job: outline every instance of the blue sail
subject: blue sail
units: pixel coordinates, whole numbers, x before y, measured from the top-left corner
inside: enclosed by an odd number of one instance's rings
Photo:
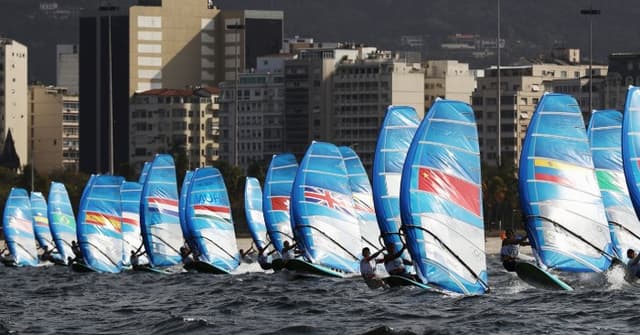
[[[595,173],[591,151],[580,109],[574,98],[568,95],[547,93],[542,97],[533,115],[526,134],[520,159],[519,170],[519,191],[522,209],[526,217],[526,228],[536,259],[547,267],[569,272],[601,272],[610,267],[612,247],[606,215]]]
[[[477,129],[473,111],[468,104],[456,101],[438,99],[432,106],[417,131],[407,154],[402,174],[400,196],[401,217],[408,248],[421,281],[454,292],[466,294],[481,294],[488,291],[482,199],[480,159]]]
[[[51,233],[57,249],[57,250],[65,263],[69,257],[74,258],[74,254],[71,248],[71,243],[76,240],[76,223],[75,216],[69,198],[67,191],[63,183],[52,182],[50,187],[49,196],[48,216]]]
[[[98,175],[91,179],[85,189],[79,210],[77,226],[78,241],[84,258],[85,264],[94,271],[101,272],[117,273],[121,271],[123,260],[123,245],[121,199],[120,191],[124,178],[118,176]]]
[[[373,203],[372,187],[367,173],[358,155],[350,147],[342,146],[339,148],[344,160],[345,165],[347,170],[354,201],[355,209],[359,219],[361,235],[363,241],[363,245],[372,248],[372,250],[379,248],[378,239],[380,235],[380,229],[379,229]]]
[[[187,198],[187,225],[194,245],[197,249],[199,261],[207,263],[227,272],[231,271],[238,267],[240,257],[238,252],[229,199],[222,175],[216,168],[211,167],[197,168],[192,177]]]
[[[263,212],[267,231],[274,248],[280,253],[282,252],[284,241],[293,241],[292,223],[290,217],[290,200],[292,187],[298,168],[298,164],[294,155],[289,153],[274,155],[267,171],[263,193]]]
[[[165,154],[158,154],[152,162],[142,190],[140,215],[142,235],[146,251],[152,266],[168,266],[177,264],[181,262],[181,258],[179,250],[183,243],[183,238],[180,225],[176,175],[174,162],[172,156]]]
[[[614,110],[593,111],[589,125],[588,132],[596,175],[602,196],[610,229],[612,243],[617,257],[627,263],[626,251],[630,248],[640,250],[640,222],[637,217],[630,197],[624,172],[622,152],[622,113]],[[625,137],[629,139],[634,137]]]
[[[263,211],[263,205],[262,207],[263,199],[262,190],[259,181],[255,178],[247,176],[245,185],[244,204],[245,214],[250,233],[256,246],[260,249],[264,249],[269,244]]]
[[[129,265],[131,251],[137,251],[143,245],[143,241],[141,233],[140,220],[141,197],[142,189],[142,184],[135,182],[125,182],[121,185],[120,192],[120,196],[122,215],[122,229],[123,251],[123,264]]]
[[[390,106],[383,122],[379,135],[373,163],[372,182],[374,205],[378,223],[385,245],[393,245],[393,252],[397,252],[401,249],[403,244],[399,234],[401,223],[399,199],[401,176],[405,158],[420,122],[414,107],[396,106]],[[406,252],[403,258],[408,259]]]
[[[150,168],[152,163],[150,162],[145,162],[141,171],[140,175],[138,179],[138,183],[142,184],[143,186],[145,182]]]
[[[6,201],[3,216],[3,228],[4,238],[10,253],[13,257],[17,266],[34,266],[38,264],[38,255],[36,246],[30,200],[27,191],[21,188],[12,188]]]
[[[35,237],[41,249],[45,247],[49,250],[53,250],[55,246],[51,233],[49,225],[49,221],[47,215],[47,203],[42,193],[38,192],[31,192],[31,197],[30,197],[33,220]]]
[[[362,247],[360,230],[357,215],[355,211],[348,173],[339,149],[333,144],[313,141],[308,148],[296,174],[291,195],[292,213],[296,239],[306,258],[312,263],[320,265],[346,273],[359,273],[359,259]]]
[[[189,230],[187,225],[186,212],[187,197],[190,184],[193,175],[193,171],[186,171],[180,192],[179,209],[180,219],[180,223],[183,235],[187,243],[192,247],[192,242],[190,237]]]

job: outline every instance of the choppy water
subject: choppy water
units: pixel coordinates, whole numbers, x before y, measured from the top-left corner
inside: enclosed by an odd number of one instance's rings
[[[496,256],[489,256],[489,277],[493,292],[479,297],[446,296],[410,288],[370,290],[360,279],[342,279],[320,278],[291,280],[284,275],[259,272],[257,264],[243,265],[237,275],[224,276],[190,273],[167,275],[139,272],[116,274],[75,273],[66,267],[54,266],[35,268],[0,268],[1,287],[0,332],[37,333],[95,333],[112,334],[135,333],[176,334],[188,333],[205,334],[293,334],[306,333],[329,334],[403,334],[464,333],[504,334],[521,333],[588,333],[609,334],[636,333],[640,323],[640,288],[624,283],[622,271],[616,271],[606,277],[595,278],[581,277],[568,281],[577,289],[573,292],[551,292],[532,288],[521,282],[513,275],[502,270]]]

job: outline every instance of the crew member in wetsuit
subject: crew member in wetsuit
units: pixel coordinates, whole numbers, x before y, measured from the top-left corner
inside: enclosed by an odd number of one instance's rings
[[[186,264],[194,262],[194,257],[193,259],[190,255],[192,252],[193,251],[189,248],[185,246],[184,246],[180,248],[180,254],[182,262],[182,263],[186,265]]]
[[[50,248],[46,245],[41,249],[43,249],[43,253],[39,256],[40,261],[49,261],[53,263],[55,261],[52,255],[52,254],[55,249],[56,248],[48,249]]]
[[[376,264],[381,263],[385,260],[381,259],[375,259],[384,249],[382,249],[373,254],[371,254],[370,250],[367,246],[362,249],[362,254],[363,258],[360,260],[360,271],[363,278],[366,284],[371,288],[376,288],[381,287],[385,285],[383,280],[379,277],[376,271]]]
[[[71,248],[74,255],[74,258],[70,260],[73,262],[84,263],[84,261],[82,253],[78,243],[74,240],[71,244]]]
[[[630,276],[631,277],[629,278],[634,280],[640,278],[640,254],[635,252],[636,251],[632,249],[628,249],[627,252],[628,261],[627,264],[627,270]]]
[[[257,260],[260,266],[263,270],[268,270],[273,268],[273,266],[270,260],[270,256],[266,254],[265,254],[267,247],[263,248],[257,247],[258,249],[258,253]]]
[[[529,245],[531,244],[527,241],[528,237],[517,237],[512,229],[508,229],[506,232],[506,238],[502,241],[502,245],[500,253],[503,265],[506,270],[512,272],[516,270],[517,259],[519,252],[519,247]]]
[[[403,244],[402,248],[397,252],[393,253],[394,243],[386,243],[386,249],[387,253],[384,257],[383,261],[384,261],[385,268],[390,275],[402,276],[413,280],[417,279],[410,273],[406,269],[405,265],[413,265],[412,262],[403,259],[402,255],[407,246]]]
[[[295,259],[295,254],[294,250],[296,246],[296,244],[292,244],[287,240],[285,240],[283,245],[282,254],[282,258],[284,262],[286,262],[291,259]]]

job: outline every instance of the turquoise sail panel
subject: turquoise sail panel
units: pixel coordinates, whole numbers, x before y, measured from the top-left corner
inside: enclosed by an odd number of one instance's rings
[[[187,243],[193,248],[192,241],[190,237],[189,230],[187,225],[186,212],[187,197],[190,184],[193,175],[193,171],[186,171],[180,192],[179,209],[181,229],[184,237]]]
[[[356,212],[358,216],[363,246],[367,246],[374,250],[378,249],[380,245],[378,241],[380,234],[373,202],[372,187],[367,173],[359,157],[350,147],[342,146],[339,148],[344,160],[348,174]]]
[[[469,105],[463,102],[438,99],[432,106],[415,134],[405,160],[401,181],[400,200],[402,224],[406,238],[406,243],[418,275],[422,282],[454,292],[465,294],[482,294],[490,290],[488,286],[482,199],[480,156],[477,129],[473,111]]]
[[[237,268],[240,263],[240,256],[238,251],[229,198],[223,178],[218,169],[211,167],[197,168],[192,177],[187,198],[187,225],[192,239],[196,248],[199,261],[205,262],[228,272]]]
[[[281,254],[285,240],[292,242],[294,239],[290,214],[290,200],[292,187],[298,168],[298,164],[294,155],[290,153],[281,153],[273,156],[266,175],[263,193],[263,212],[267,231],[271,242],[274,248]]]
[[[141,171],[140,175],[138,179],[138,184],[139,182],[142,186],[145,183],[149,170],[151,167],[152,162],[145,162]]]
[[[67,191],[63,183],[52,182],[50,188],[49,195],[48,218],[52,236],[56,246],[57,251],[65,263],[69,257],[74,258],[74,254],[71,248],[71,243],[77,239],[76,230],[76,222],[74,213],[69,198]]]
[[[124,177],[105,175],[99,175],[94,177],[85,189],[79,210],[77,226],[78,241],[82,252],[85,264],[95,271],[100,272],[117,273],[121,271],[123,263],[123,246],[121,198],[120,190],[124,181]]]
[[[245,214],[250,233],[255,244],[258,248],[263,249],[269,244],[269,241],[263,213],[263,208],[262,203],[263,199],[262,190],[258,179],[251,177],[247,177],[245,183],[244,204]]]
[[[593,111],[588,129],[588,135],[591,147],[596,175],[603,200],[609,225],[614,251],[618,259],[626,263],[628,259],[625,252],[629,249],[640,250],[640,222],[637,217],[630,197],[624,172],[622,153],[622,126],[623,116],[621,112],[614,110]]]
[[[394,252],[398,252],[403,246],[399,233],[401,225],[400,208],[399,200],[401,176],[405,158],[420,122],[418,115],[413,107],[403,106],[389,106],[380,130],[373,163],[372,176],[372,185],[374,205],[378,223],[385,245],[391,245]],[[408,252],[404,252],[403,259],[409,259]]]
[[[137,182],[130,182],[126,181],[121,185],[120,192],[120,197],[122,213],[122,229],[123,251],[123,265],[130,265],[130,259],[131,251],[136,251],[143,246],[143,241],[141,233],[140,220],[141,197],[142,191],[142,185]]]
[[[183,237],[180,224],[179,213],[179,198],[177,188],[175,165],[172,156],[165,154],[158,154],[152,162],[143,187],[141,201],[140,217],[142,234],[146,252],[152,266],[170,266],[182,262],[179,250],[183,243]]]
[[[3,214],[3,230],[5,242],[10,253],[18,266],[34,266],[38,264],[38,256],[33,224],[33,220],[30,201],[27,191],[21,188],[12,188],[6,201]]]
[[[313,263],[346,273],[359,273],[359,262],[362,246],[360,228],[355,208],[347,170],[340,150],[333,144],[313,141],[307,150],[296,175],[291,193],[292,213],[296,239],[307,260]]]
[[[42,193],[38,192],[31,192],[31,197],[30,197],[35,236],[40,248],[47,247],[48,250],[52,250],[56,247],[52,237],[49,225],[49,221],[47,215],[47,203]]]
[[[611,263],[613,251],[607,218],[596,176],[589,143],[580,109],[575,99],[569,95],[548,93],[542,97],[531,119],[523,145],[519,167],[519,191],[522,211],[526,218],[526,228],[535,256],[541,264],[549,268],[570,272],[600,272],[608,269]]]

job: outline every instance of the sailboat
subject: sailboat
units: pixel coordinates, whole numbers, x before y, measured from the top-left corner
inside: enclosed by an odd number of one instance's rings
[[[348,173],[340,150],[333,144],[313,141],[307,150],[296,175],[291,194],[293,225],[298,246],[302,250],[304,259],[292,259],[285,261],[285,267],[290,270],[306,273],[338,277],[343,277],[359,273],[359,260],[362,247],[359,223],[355,211]]]
[[[367,173],[359,157],[354,150],[349,147],[341,146],[339,149],[343,157],[348,174],[350,187],[352,191],[355,209],[360,225],[361,238],[363,246],[366,246],[373,250],[377,249],[379,245],[378,240],[380,233],[374,208],[371,184]]]
[[[157,154],[151,164],[142,191],[140,207],[140,223],[143,240],[150,267],[141,267],[142,270],[152,270],[163,267],[168,267],[179,264],[181,260],[180,249],[183,244],[183,238],[180,223],[178,205],[178,197],[175,166],[172,156],[165,154]]]
[[[248,227],[254,243],[258,249],[263,250],[270,244],[267,233],[263,211],[263,203],[262,190],[258,179],[251,177],[246,177],[244,199],[244,203],[245,215]]]
[[[411,143],[420,124],[420,120],[414,108],[407,106],[389,106],[379,134],[373,163],[372,180],[373,199],[378,226],[385,246],[391,246],[391,252],[396,253],[402,249],[403,245],[400,233],[401,224],[400,205],[399,199],[400,193],[400,185],[403,166]],[[407,283],[403,280],[396,280],[392,277],[388,277],[387,283],[392,286],[403,285]],[[408,264],[411,255],[405,250],[401,256]],[[407,267],[407,272],[414,272],[413,267]]]
[[[131,267],[130,258],[131,252],[137,253],[143,246],[143,241],[141,233],[140,220],[140,208],[142,185],[137,182],[124,181],[120,188],[120,198],[122,214],[122,224],[123,258],[123,267]],[[139,257],[139,264],[149,263],[146,258]]]
[[[197,168],[192,177],[187,195],[186,212],[186,221],[191,241],[190,245],[194,246],[194,261],[186,264],[185,269],[192,269],[202,272],[217,274],[228,274],[239,266],[240,260],[236,240],[229,199],[222,175],[216,168],[211,167]]]
[[[192,250],[194,249],[187,224],[187,215],[186,213],[187,197],[191,180],[193,176],[193,171],[186,171],[180,192],[179,207],[179,213],[181,229],[185,240]]]
[[[38,265],[38,256],[34,232],[33,221],[29,196],[26,190],[19,188],[12,188],[6,201],[3,216],[3,230],[5,242],[11,256],[9,259],[3,259],[3,263],[8,266],[34,266]]]
[[[624,172],[622,152],[622,125],[623,115],[617,110],[600,110],[593,112],[588,128],[588,132],[596,175],[602,196],[609,225],[612,243],[616,257],[626,263],[628,259],[626,255],[627,250],[631,248],[635,250],[640,250],[640,222],[637,217],[630,197]],[[632,139],[632,135],[626,139]],[[630,159],[628,164],[632,164]]]
[[[97,175],[87,185],[80,205],[77,226],[78,241],[83,257],[83,261],[74,262],[71,267],[77,271],[84,272],[89,271],[113,273],[119,273],[122,269],[124,248],[123,244],[121,198],[120,190],[124,181],[124,177],[105,175]]]
[[[558,289],[571,289],[568,285],[546,271],[552,269],[568,272],[601,272],[608,269],[614,257],[608,223],[594,168],[591,151],[580,109],[574,98],[565,94],[547,93],[541,99],[533,115],[526,134],[520,159],[519,170],[519,191],[522,211],[526,217],[526,228],[534,255],[540,268],[520,261],[526,268],[515,267],[520,278],[536,286]]]
[[[39,246],[42,249],[52,250],[55,248],[55,244],[51,235],[47,213],[47,204],[42,192],[31,192],[30,200],[34,226],[34,233]]]
[[[414,262],[418,279],[422,283],[451,292],[469,295],[478,295],[489,291],[486,260],[481,181],[480,159],[477,128],[473,111],[469,105],[463,102],[438,99],[432,106],[415,134],[405,160],[401,179],[400,200],[402,223],[408,249]]]
[[[285,240],[293,245],[294,238],[290,213],[290,200],[293,183],[298,169],[298,164],[294,155],[290,153],[281,153],[273,156],[267,171],[264,186],[262,203],[266,229],[273,247],[277,250],[278,256],[282,256]],[[281,258],[271,260],[274,270],[278,270],[282,268],[282,262]]]
[[[51,233],[56,246],[57,251],[62,258],[61,263],[67,265],[69,258],[73,259],[75,256],[71,248],[72,241],[75,241],[77,237],[76,230],[76,223],[75,216],[69,198],[67,191],[63,183],[52,182],[50,188],[49,194],[48,217]]]

